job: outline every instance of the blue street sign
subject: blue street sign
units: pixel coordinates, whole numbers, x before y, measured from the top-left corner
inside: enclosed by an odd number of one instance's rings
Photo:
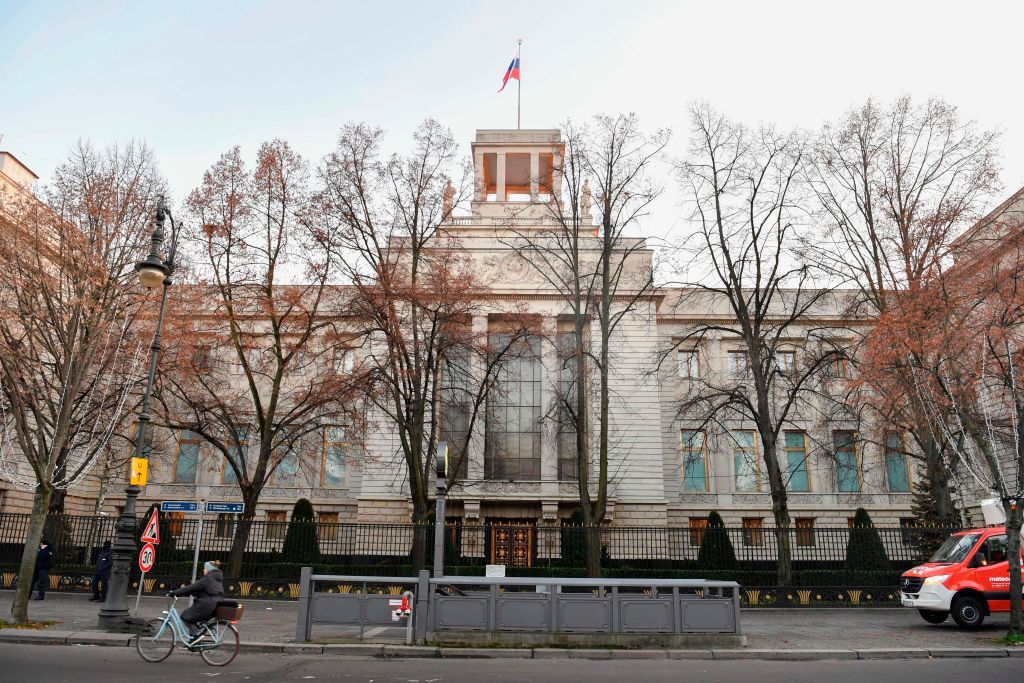
[[[162,501],[160,507],[161,512],[194,512],[198,511],[198,502],[176,501]]]
[[[244,503],[222,502],[207,502],[206,504],[205,511],[209,513],[216,513],[239,514],[243,513],[244,509]]]

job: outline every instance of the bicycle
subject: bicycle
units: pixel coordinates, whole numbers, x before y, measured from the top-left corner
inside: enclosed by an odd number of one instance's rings
[[[217,612],[212,618],[198,624],[200,634],[207,637],[195,646],[188,645],[192,639],[175,606],[178,598],[174,596],[162,618],[152,619],[145,623],[135,641],[136,649],[143,660],[153,663],[164,661],[174,651],[176,641],[181,641],[187,650],[194,652],[198,651],[205,662],[212,666],[225,666],[234,660],[239,650],[239,634],[235,624],[240,618],[243,607],[234,603],[218,605]]]

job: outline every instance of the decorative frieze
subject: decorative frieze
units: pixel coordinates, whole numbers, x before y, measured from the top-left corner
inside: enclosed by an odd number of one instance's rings
[[[771,504],[771,497],[767,494],[756,494],[738,493],[732,495],[732,503],[741,505],[762,506]]]
[[[694,505],[715,505],[718,501],[718,496],[715,494],[682,494],[680,497],[680,502],[682,503]]]

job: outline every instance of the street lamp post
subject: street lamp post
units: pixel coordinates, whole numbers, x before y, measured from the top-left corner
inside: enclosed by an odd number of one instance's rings
[[[149,290],[163,286],[156,328],[150,350],[149,372],[140,410],[134,450],[136,458],[146,458],[145,444],[150,420],[150,402],[159,354],[161,333],[168,292],[172,283],[171,276],[174,270],[178,231],[172,215],[161,196],[158,201],[156,212],[156,223],[151,242],[151,250],[146,259],[137,263],[135,267],[140,283]],[[141,489],[130,482],[125,491],[126,497],[121,516],[117,524],[115,539],[112,544],[114,558],[107,598],[99,612],[98,623],[101,628],[114,631],[129,630],[133,624],[129,616],[127,601],[131,567],[136,552],[136,518],[135,509],[136,499]],[[166,260],[160,255],[165,239],[164,225],[165,217],[170,219],[171,227],[170,242]]]

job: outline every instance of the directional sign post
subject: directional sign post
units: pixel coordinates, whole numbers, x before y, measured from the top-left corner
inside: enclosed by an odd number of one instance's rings
[[[141,573],[137,597],[133,614],[137,614],[144,585],[145,575],[151,570],[155,563],[156,551],[155,545],[151,542],[146,542],[139,554],[138,563]]]
[[[190,501],[162,501],[160,507],[161,512],[196,512],[199,508],[199,503]]]
[[[242,514],[244,511],[244,503],[228,502],[207,502],[205,505],[205,510],[207,513],[230,514]]]

